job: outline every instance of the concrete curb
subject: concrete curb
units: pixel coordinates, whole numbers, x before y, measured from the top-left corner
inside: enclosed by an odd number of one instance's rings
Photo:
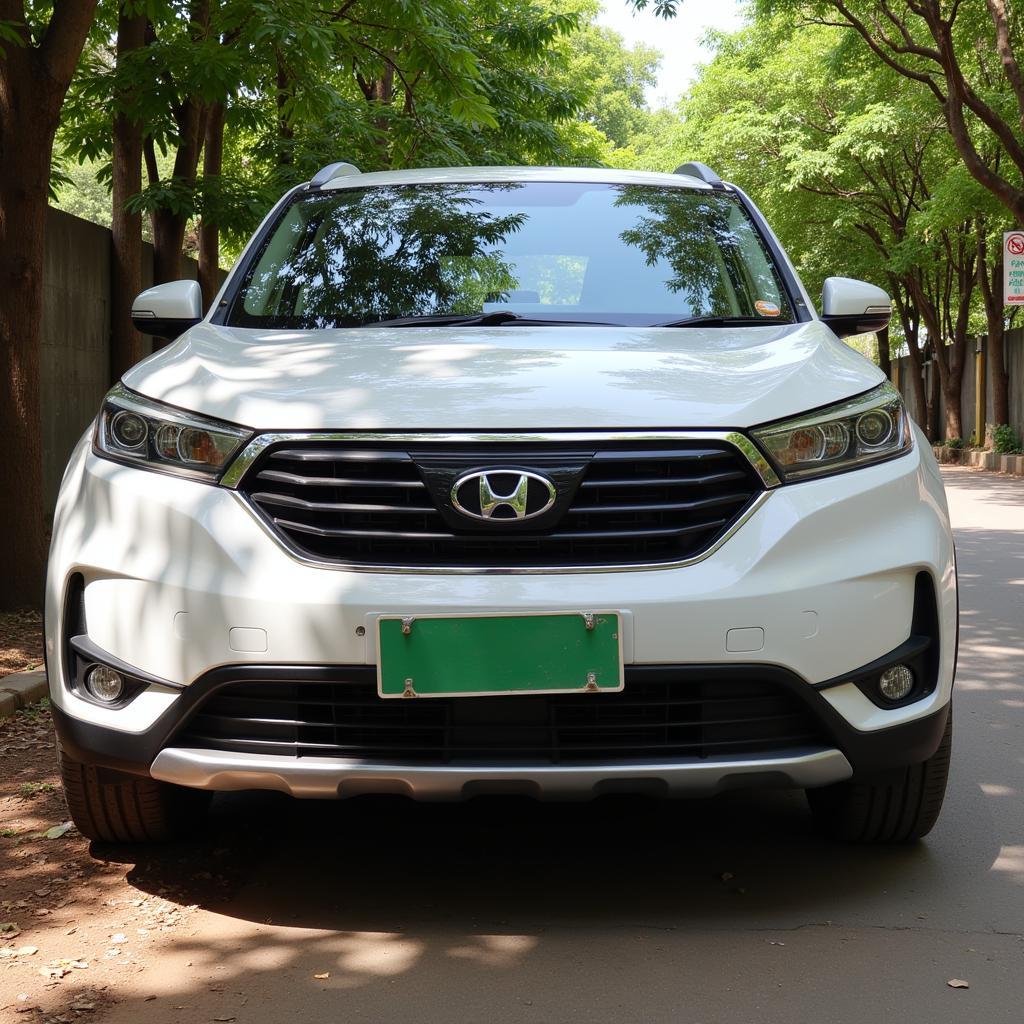
[[[932,446],[936,458],[941,464],[960,465],[1017,476],[1024,476],[1024,455],[1001,455],[993,451],[962,449],[952,449],[942,445]]]
[[[46,672],[42,669],[19,672],[0,678],[0,720],[13,716],[17,711],[47,696],[48,690]]]

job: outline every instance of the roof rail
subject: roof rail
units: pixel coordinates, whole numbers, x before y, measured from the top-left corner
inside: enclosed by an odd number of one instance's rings
[[[308,187],[310,189],[316,189],[320,188],[329,182],[338,178],[361,173],[358,167],[351,163],[345,162],[335,162],[322,167],[310,181]]]
[[[694,161],[681,164],[673,173],[695,177],[708,184],[713,188],[724,189],[724,184],[718,175],[704,163]]]

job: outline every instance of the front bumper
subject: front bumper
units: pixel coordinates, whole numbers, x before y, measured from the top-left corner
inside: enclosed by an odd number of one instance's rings
[[[774,490],[727,543],[693,566],[645,571],[517,576],[354,572],[303,565],[282,549],[233,492],[98,460],[84,439],[71,460],[58,503],[47,589],[47,658],[52,700],[62,742],[72,755],[108,767],[209,788],[272,788],[303,795],[338,795],[389,788],[418,795],[463,795],[496,786],[553,795],[588,794],[619,785],[672,792],[717,790],[736,781],[815,786],[929,756],[944,726],[953,680],[957,612],[953,551],[941,483],[926,445],[893,462]],[[238,756],[167,746],[203,676],[223,666],[374,665],[377,616],[523,610],[582,610],[596,607],[621,609],[626,665],[743,666],[786,673],[826,718],[833,744],[819,749],[762,753],[753,759],[636,764],[451,766],[422,768],[385,763],[276,763],[267,755]],[[848,676],[903,645],[910,634],[916,582],[923,573],[933,584],[937,608],[938,675],[930,694],[904,707],[880,708]],[[70,579],[82,578],[89,641],[148,680],[141,693],[120,710],[91,704],[66,685],[65,596]]]
[[[396,794],[420,800],[448,801],[483,795],[521,795],[539,799],[573,800],[626,792],[661,797],[716,793],[725,789],[749,786],[813,788],[849,778],[852,769],[843,754],[836,750],[754,758],[735,758],[691,763],[670,763],[519,766],[424,766],[389,764],[340,765],[336,760],[315,758],[298,760],[278,755],[239,755],[226,752],[169,748],[160,753],[152,766],[151,777],[180,785],[216,791],[259,789],[279,791],[299,798],[340,798],[368,794]]]

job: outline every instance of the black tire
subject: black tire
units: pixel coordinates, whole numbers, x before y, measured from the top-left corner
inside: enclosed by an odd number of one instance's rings
[[[940,813],[946,788],[952,743],[953,714],[951,707],[945,730],[936,752],[924,762],[901,767],[869,780],[845,782],[818,789],[807,790],[807,798],[816,823],[825,834],[842,842],[884,844],[905,843],[921,838],[930,832]]]
[[[204,820],[210,794],[147,778],[122,776],[104,779],[102,770],[70,759],[58,744],[58,761],[66,801],[71,819],[79,831],[89,839],[113,843],[150,843],[171,841],[197,829]]]

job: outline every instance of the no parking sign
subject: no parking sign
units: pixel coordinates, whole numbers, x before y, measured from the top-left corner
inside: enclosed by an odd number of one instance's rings
[[[1003,241],[1004,287],[1004,304],[1009,305],[1024,305],[1024,232],[1020,231],[1004,232]]]

